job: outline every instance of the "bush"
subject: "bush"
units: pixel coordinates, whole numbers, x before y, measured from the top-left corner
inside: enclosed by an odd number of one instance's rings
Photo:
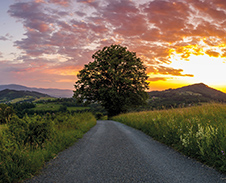
[[[26,115],[23,119],[21,119],[16,116],[14,116],[8,125],[8,132],[13,139],[17,144],[25,144],[23,145],[29,144],[32,148],[42,147],[45,141],[51,139],[53,135],[54,131],[54,125],[52,121],[49,118],[45,119],[37,115],[32,118],[31,118]]]
[[[98,120],[103,118],[104,117],[103,113],[99,112],[98,111],[95,115],[96,119]]]
[[[15,115],[14,115],[7,128],[3,129],[0,135],[0,183],[14,182],[18,182],[22,180],[30,177],[41,169],[45,162],[56,156],[58,152],[63,150],[74,143],[77,139],[81,138],[83,134],[96,124],[96,121],[93,115],[90,113],[73,114],[73,115],[66,113],[61,113],[52,115],[48,114],[42,117],[38,115],[34,115],[33,117],[29,117],[26,115],[22,120]]]
[[[10,121],[11,117],[14,113],[13,109],[9,106],[5,104],[0,104],[0,124],[5,124]]]

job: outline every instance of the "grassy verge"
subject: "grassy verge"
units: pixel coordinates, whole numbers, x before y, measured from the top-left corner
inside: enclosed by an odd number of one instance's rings
[[[141,112],[124,114],[114,117],[113,119],[140,130],[151,136],[155,139],[168,145],[183,153],[219,170],[225,173],[226,171],[226,105],[220,104],[206,104],[206,105],[188,108],[176,109],[157,111]]]
[[[3,130],[0,134],[0,181],[5,183],[10,182],[17,182],[31,177],[35,174],[41,169],[45,162],[55,157],[57,153],[72,145],[75,141],[83,136],[83,134],[96,124],[96,120],[92,114],[88,113],[74,114],[72,115],[64,113],[62,113],[55,115],[47,115],[43,117],[38,116],[38,115],[31,117],[26,116],[22,119],[20,119],[16,116],[13,117],[8,125],[7,129]]]

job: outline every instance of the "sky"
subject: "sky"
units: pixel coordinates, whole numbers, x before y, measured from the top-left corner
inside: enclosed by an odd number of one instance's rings
[[[79,70],[83,69],[84,65],[92,61],[92,55],[103,47],[118,44],[126,47],[130,51],[135,52],[147,68],[146,72],[149,77],[150,86],[149,90],[164,90],[170,88],[176,88],[196,83],[203,83],[226,93],[226,0],[117,0],[1,0],[0,5],[0,84],[19,84],[31,87],[69,89],[73,90]]]

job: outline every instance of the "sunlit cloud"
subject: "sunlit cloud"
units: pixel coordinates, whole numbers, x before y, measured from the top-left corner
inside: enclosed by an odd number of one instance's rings
[[[74,1],[68,0],[21,0],[16,2],[9,7],[8,14],[23,25],[25,31],[22,38],[14,41],[14,46],[21,51],[21,55],[6,64],[1,61],[4,54],[0,57],[1,72],[3,72],[12,66],[11,72],[19,74],[23,73],[25,78],[27,72],[38,81],[38,77],[34,73],[40,72],[49,77],[52,74],[57,79],[49,79],[39,78],[45,86],[49,81],[60,83],[67,83],[68,88],[73,87],[73,83],[69,86],[70,81],[75,81],[77,72],[86,64],[92,60],[91,57],[94,52],[112,44],[120,44],[137,53],[147,67],[147,73],[149,76],[150,85],[154,82],[161,90],[165,82],[165,87],[171,86],[178,86],[177,83],[188,83],[205,81],[206,84],[213,83],[212,80],[219,80],[225,85],[219,73],[224,72],[220,68],[225,68],[226,50],[226,41],[225,37],[226,33],[226,4],[225,0],[177,0],[173,1],[163,0],[144,0],[140,1],[130,0],[119,0],[115,1],[109,0],[78,0]],[[204,61],[199,61],[205,58],[209,64],[216,65],[212,67],[216,69],[221,66],[218,71],[213,71],[212,78],[208,80],[204,80],[201,76],[206,77]],[[10,40],[9,35],[0,36],[0,41],[4,42]],[[199,68],[196,70],[198,64]]]
[[[166,81],[167,79],[168,78],[162,77],[152,77],[154,78],[150,77],[149,77],[147,81],[153,82],[160,81]]]

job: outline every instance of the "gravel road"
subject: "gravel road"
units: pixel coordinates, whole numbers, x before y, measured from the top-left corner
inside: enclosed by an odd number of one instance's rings
[[[71,147],[59,154],[56,159],[50,161],[42,171],[40,175],[25,182],[29,183],[87,183],[107,183],[114,182],[118,183],[125,182],[131,183],[132,182],[169,183],[217,183],[226,182],[226,175],[221,174],[213,169],[182,155],[174,150],[158,142],[141,132],[125,125],[114,121],[98,121],[96,126],[86,133],[82,139],[81,139]]]

